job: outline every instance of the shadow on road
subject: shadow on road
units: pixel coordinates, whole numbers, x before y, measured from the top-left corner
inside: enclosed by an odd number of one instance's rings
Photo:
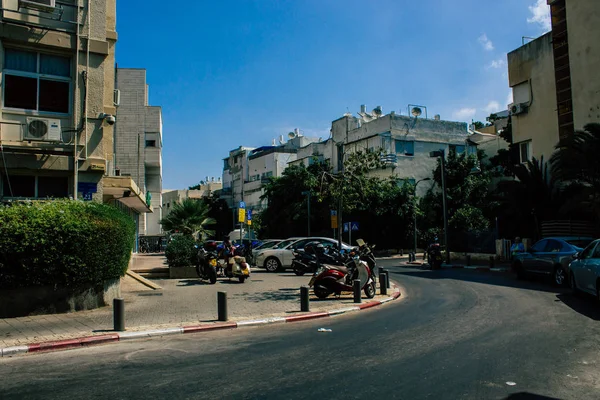
[[[560,399],[552,397],[542,396],[544,395],[538,395],[526,392],[520,392],[518,393],[512,394],[505,398],[505,400],[560,400]]]
[[[557,299],[578,313],[596,321],[600,321],[600,309],[594,297],[586,294],[583,294],[579,296],[575,296],[569,293],[564,294],[557,294]]]
[[[210,282],[201,280],[198,278],[194,279],[188,279],[180,280],[176,286],[199,286],[210,285]]]
[[[252,302],[259,303],[263,301],[278,301],[299,300],[299,289],[295,288],[283,288],[281,289],[262,292],[248,293],[235,294],[234,296],[239,297],[243,297],[247,301]]]
[[[444,269],[442,270],[427,270],[397,271],[389,270],[391,274],[403,276],[410,276],[429,279],[448,279],[465,281],[500,286],[509,287],[553,293],[566,293],[569,289],[553,287],[542,278],[526,280],[518,280],[509,273],[501,273],[471,270],[457,269]]]

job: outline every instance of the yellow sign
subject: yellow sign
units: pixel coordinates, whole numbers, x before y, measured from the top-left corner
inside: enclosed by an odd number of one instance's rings
[[[242,223],[245,222],[246,212],[246,210],[242,208],[238,209],[238,222]]]
[[[333,215],[335,216],[331,216],[331,228],[333,229],[337,229],[338,227],[338,219],[337,215]]]
[[[247,223],[248,226],[251,226],[252,224],[252,220],[248,220]]]

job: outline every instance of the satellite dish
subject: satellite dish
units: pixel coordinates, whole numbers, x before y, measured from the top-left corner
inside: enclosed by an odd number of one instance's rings
[[[382,115],[382,110],[381,106],[378,106],[374,108],[372,112],[373,112],[374,115],[378,116],[378,117]]]
[[[413,107],[411,111],[411,114],[415,117],[419,117],[422,113],[422,111],[420,107]]]
[[[295,138],[296,136],[295,132],[289,132],[288,134],[288,138],[291,139]]]

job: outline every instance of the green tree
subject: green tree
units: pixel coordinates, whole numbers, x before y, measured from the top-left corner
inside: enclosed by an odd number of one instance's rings
[[[600,218],[600,124],[594,123],[585,126],[583,131],[578,131],[560,140],[556,147],[556,151],[550,159],[552,175],[564,185],[568,185],[573,195],[571,199],[571,205],[582,206],[594,214],[596,218]]]
[[[206,229],[208,225],[214,225],[216,221],[208,216],[210,210],[206,203],[200,200],[192,199],[185,199],[180,203],[175,203],[172,208],[170,213],[160,221],[164,230],[168,232],[180,232],[186,235],[190,235],[197,239],[202,239],[214,235],[214,231]]]

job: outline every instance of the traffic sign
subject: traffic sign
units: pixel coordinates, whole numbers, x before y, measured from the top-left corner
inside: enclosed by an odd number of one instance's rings
[[[252,210],[250,209],[249,208],[246,212],[247,221],[250,222],[252,219]]]
[[[239,208],[244,209],[246,208],[246,203],[244,201],[240,201],[239,204]]]
[[[81,198],[85,201],[92,201],[92,195],[94,195],[90,192],[86,192],[82,193],[83,197]]]
[[[331,210],[331,228],[333,229],[337,229],[338,227],[338,222],[337,211],[333,210]]]
[[[85,193],[96,193],[97,191],[97,183],[91,182],[78,182],[78,192]]]
[[[359,223],[357,222],[352,222],[351,225],[351,230],[354,231],[358,231],[359,229]]]
[[[343,226],[343,232],[348,232],[349,230],[349,223],[344,223]]]
[[[243,223],[245,222],[246,213],[244,212],[247,211],[243,208],[239,208],[238,211],[238,222]]]

